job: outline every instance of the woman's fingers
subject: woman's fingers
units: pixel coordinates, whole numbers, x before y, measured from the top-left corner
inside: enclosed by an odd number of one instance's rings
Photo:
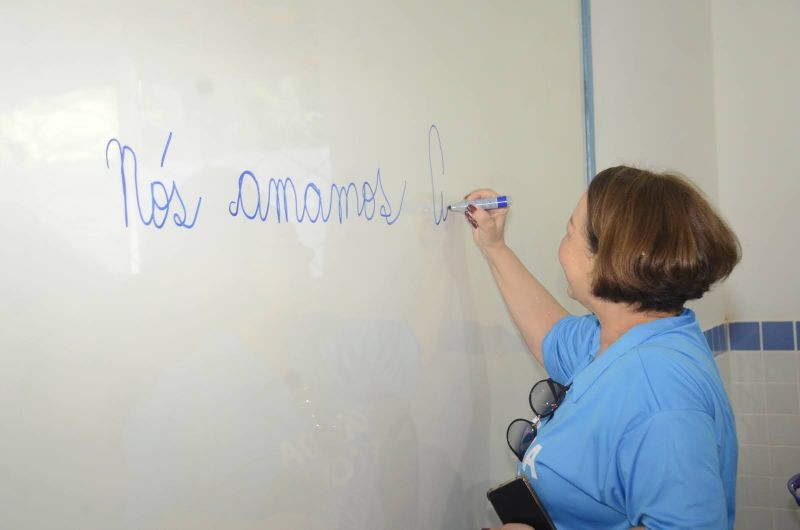
[[[508,209],[506,208],[489,210],[485,210],[479,207],[470,204],[464,214],[475,220],[478,225],[486,225],[490,223],[497,223],[498,227],[502,228],[503,220],[508,213]]]
[[[485,250],[489,248],[503,243],[505,218],[508,212],[508,208],[502,208],[489,210],[485,210],[470,203],[464,212],[466,221],[472,228],[472,233],[474,241],[481,249]],[[492,190],[488,189],[478,189],[466,195],[465,200],[474,200],[482,198],[489,198],[496,197],[497,193]]]
[[[489,210],[483,210],[482,208],[473,206],[470,211],[469,207],[467,213],[471,213],[473,218],[480,224],[483,219],[502,217],[508,214],[508,208],[500,208]],[[484,198],[491,198],[499,196],[496,191],[487,188],[475,190],[465,196],[466,201]]]
[[[468,211],[466,212],[465,213],[465,217],[467,221],[473,228],[477,229],[478,227],[478,223],[474,217],[473,217],[469,211]]]
[[[465,214],[476,220],[479,225],[482,221],[487,222],[490,216],[487,211],[474,205],[469,205],[466,210]]]

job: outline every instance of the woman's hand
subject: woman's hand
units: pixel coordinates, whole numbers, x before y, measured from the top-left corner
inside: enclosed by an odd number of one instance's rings
[[[494,248],[505,246],[504,237],[504,228],[506,217],[508,214],[508,208],[500,208],[492,210],[484,210],[478,207],[471,206],[465,214],[467,221],[473,226],[473,239],[480,249],[485,253]],[[473,200],[481,198],[490,198],[498,196],[498,193],[489,189],[479,189],[468,194],[465,198],[467,200]]]

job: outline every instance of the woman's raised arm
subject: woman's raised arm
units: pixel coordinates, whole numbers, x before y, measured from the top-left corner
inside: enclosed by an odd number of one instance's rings
[[[569,313],[528,270],[504,241],[504,227],[508,209],[503,208],[487,211],[471,206],[466,213],[467,221],[473,226],[473,239],[489,262],[490,268],[502,296],[517,327],[520,331],[529,348],[539,362],[543,364],[542,351],[542,341],[555,323]],[[467,200],[498,196],[493,190],[483,189],[475,191],[466,196]]]

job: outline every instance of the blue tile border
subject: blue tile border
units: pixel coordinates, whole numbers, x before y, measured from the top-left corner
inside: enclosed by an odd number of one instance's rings
[[[717,346],[717,351],[721,353],[728,350],[728,343],[727,338],[728,332],[727,325],[722,324],[715,327],[714,329],[717,330],[717,336],[716,340]]]
[[[748,321],[724,323],[708,329],[703,332],[711,350],[715,356],[728,351],[795,351],[800,350],[800,321]]]
[[[721,351],[724,352],[729,351],[729,326],[726,324],[721,325],[721,326],[723,330],[723,346]]]
[[[764,321],[760,324],[762,325],[763,347],[764,350],[795,350],[794,330],[793,322],[789,321]]]
[[[723,323],[707,330],[703,332],[705,337],[712,352],[716,355],[720,354],[729,350],[728,341],[728,323]]]
[[[730,346],[732,350],[751,350],[756,351],[761,350],[761,344],[760,327],[759,322],[733,322],[729,324],[730,340]]]
[[[716,353],[715,348],[715,344],[713,340],[713,335],[711,330],[710,329],[703,332],[703,333],[708,344],[709,348],[712,352]]]

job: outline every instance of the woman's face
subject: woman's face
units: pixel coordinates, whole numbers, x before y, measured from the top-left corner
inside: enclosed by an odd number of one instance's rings
[[[585,192],[580,199],[568,222],[565,235],[562,240],[559,249],[559,261],[565,273],[568,284],[567,292],[569,296],[588,308],[591,301],[591,276],[593,265],[593,257],[590,251],[586,231],[587,209],[587,196]]]

